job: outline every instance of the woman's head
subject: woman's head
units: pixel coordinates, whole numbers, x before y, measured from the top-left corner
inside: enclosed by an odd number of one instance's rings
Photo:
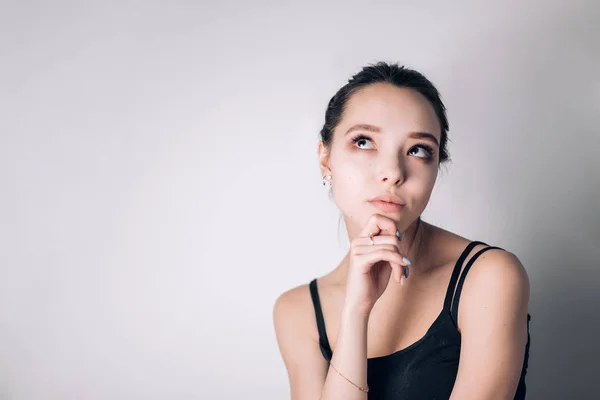
[[[448,126],[445,108],[438,92],[431,82],[418,72],[398,65],[380,62],[366,67],[356,74],[333,97],[328,104],[318,148],[322,176],[331,175],[332,191],[333,198],[344,215],[347,224],[362,226],[373,213],[382,213],[396,220],[402,230],[419,217],[427,205],[436,180],[439,166],[450,159],[446,146]],[[400,212],[383,212],[368,201],[385,193],[398,196],[405,206]]]

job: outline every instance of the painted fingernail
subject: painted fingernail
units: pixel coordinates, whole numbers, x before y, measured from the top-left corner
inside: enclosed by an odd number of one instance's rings
[[[405,263],[409,265],[413,264],[412,263],[408,258],[404,257],[403,256],[402,261]]]
[[[402,235],[399,229],[397,229],[396,232],[396,236],[399,241],[401,241]]]
[[[406,266],[404,268],[404,275],[407,279],[409,275],[409,268],[410,267]]]

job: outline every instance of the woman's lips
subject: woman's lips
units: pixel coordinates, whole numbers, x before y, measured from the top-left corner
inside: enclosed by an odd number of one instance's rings
[[[404,205],[397,204],[383,201],[369,201],[369,203],[385,212],[397,212],[401,211],[404,207]]]

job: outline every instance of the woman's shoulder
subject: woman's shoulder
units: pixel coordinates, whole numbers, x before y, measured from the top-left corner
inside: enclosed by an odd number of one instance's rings
[[[314,335],[312,327],[314,316],[314,311],[310,295],[309,284],[306,283],[289,289],[278,295],[273,305],[272,316],[275,330],[278,340],[282,340],[283,337],[306,337],[318,341],[318,336]]]
[[[504,288],[510,288],[510,291],[516,291],[523,295],[529,292],[529,280],[528,275],[524,266],[518,257],[510,251],[490,243],[490,247],[498,247],[500,248],[492,248],[481,253],[472,265],[472,267],[469,271],[469,279],[473,288],[477,287],[482,294],[489,294],[491,288],[495,288],[505,292]],[[465,282],[465,292],[469,291],[469,285]],[[488,246],[482,246],[483,249]]]
[[[305,283],[286,290],[277,297],[274,304],[274,313],[283,313],[287,314],[292,311],[295,315],[307,313],[311,301],[310,297],[309,284]]]
[[[316,306],[315,301],[319,301],[319,306],[325,314],[329,314],[342,304],[345,286],[338,268],[334,270],[322,276],[316,276],[309,281],[286,290],[277,297],[273,309],[273,317],[276,330],[283,331],[294,331],[294,335],[299,335],[311,338],[317,343],[319,339],[316,327]],[[315,280],[315,288],[318,299],[313,299],[309,283]]]
[[[286,290],[278,296],[273,307],[281,312],[292,313],[298,317],[314,318],[314,302],[311,294],[310,283],[315,280],[317,294],[321,300],[329,295],[333,291],[343,291],[342,281],[339,276],[336,270],[319,277],[315,276],[310,282],[306,282]]]
[[[467,255],[463,267],[467,264],[469,259],[482,250],[488,247],[499,247],[487,250],[477,257],[475,264],[478,264],[477,269],[473,264],[474,270],[486,270],[483,276],[491,275],[493,280],[499,274],[513,273],[513,279],[526,278],[525,270],[518,257],[513,252],[497,244],[476,238],[471,239],[457,233],[429,224],[428,225],[429,235],[428,248],[427,252],[432,258],[428,264],[433,266],[453,264],[458,259],[471,243],[476,242],[480,242],[473,246]]]
[[[463,265],[463,270],[470,259],[480,252],[480,254],[473,262],[468,272],[462,297],[468,298],[472,297],[478,302],[491,293],[501,292],[505,294],[501,297],[512,296],[527,297],[529,290],[529,279],[525,268],[516,254],[495,243],[488,242],[481,240],[472,240],[440,228],[435,228],[439,233],[437,247],[448,250],[442,252],[454,255],[449,257],[454,259],[467,248],[470,243],[475,241],[482,242],[472,248]],[[489,250],[481,251],[491,246]]]
[[[497,249],[486,250],[479,258],[483,259],[487,259],[487,263],[498,265],[519,270],[522,268],[522,264],[516,255],[509,250],[498,244],[479,239],[470,239],[458,234],[430,224],[433,234],[432,247],[441,250],[440,253],[457,254],[465,250],[470,243],[475,242],[481,242],[472,248],[470,254],[473,255],[483,249],[489,247],[497,247]],[[485,262],[479,262],[480,265]]]
[[[518,257],[508,249],[495,243],[482,240],[471,240],[438,227],[441,239],[436,245],[443,249],[441,253],[451,254],[445,256],[449,263],[453,260],[457,260],[471,242],[482,242],[471,248],[462,265],[461,274],[464,278],[464,284],[460,297],[461,310],[459,314],[459,325],[464,325],[464,321],[470,315],[474,317],[476,329],[480,329],[481,325],[487,323],[482,315],[486,313],[498,316],[502,313],[506,315],[516,315],[527,312],[530,290],[530,283],[526,269]],[[465,274],[465,269],[470,264],[469,270]],[[489,312],[492,308],[495,312]]]

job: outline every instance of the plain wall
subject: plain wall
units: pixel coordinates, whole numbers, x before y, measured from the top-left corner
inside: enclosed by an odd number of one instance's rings
[[[536,1],[242,2],[141,1],[97,2],[1,1],[0,15],[0,400],[281,399],[289,397],[287,377],[275,340],[271,311],[278,294],[335,268],[348,247],[344,228],[338,233],[339,212],[321,184],[316,153],[318,134],[330,96],[364,65],[380,60],[401,62],[422,72],[438,86],[449,110],[451,164],[444,167],[423,219],[442,228],[513,251],[527,268],[531,284],[531,357],[527,380],[530,399],[591,399],[600,397],[598,374],[600,219],[600,3],[594,1]]]

